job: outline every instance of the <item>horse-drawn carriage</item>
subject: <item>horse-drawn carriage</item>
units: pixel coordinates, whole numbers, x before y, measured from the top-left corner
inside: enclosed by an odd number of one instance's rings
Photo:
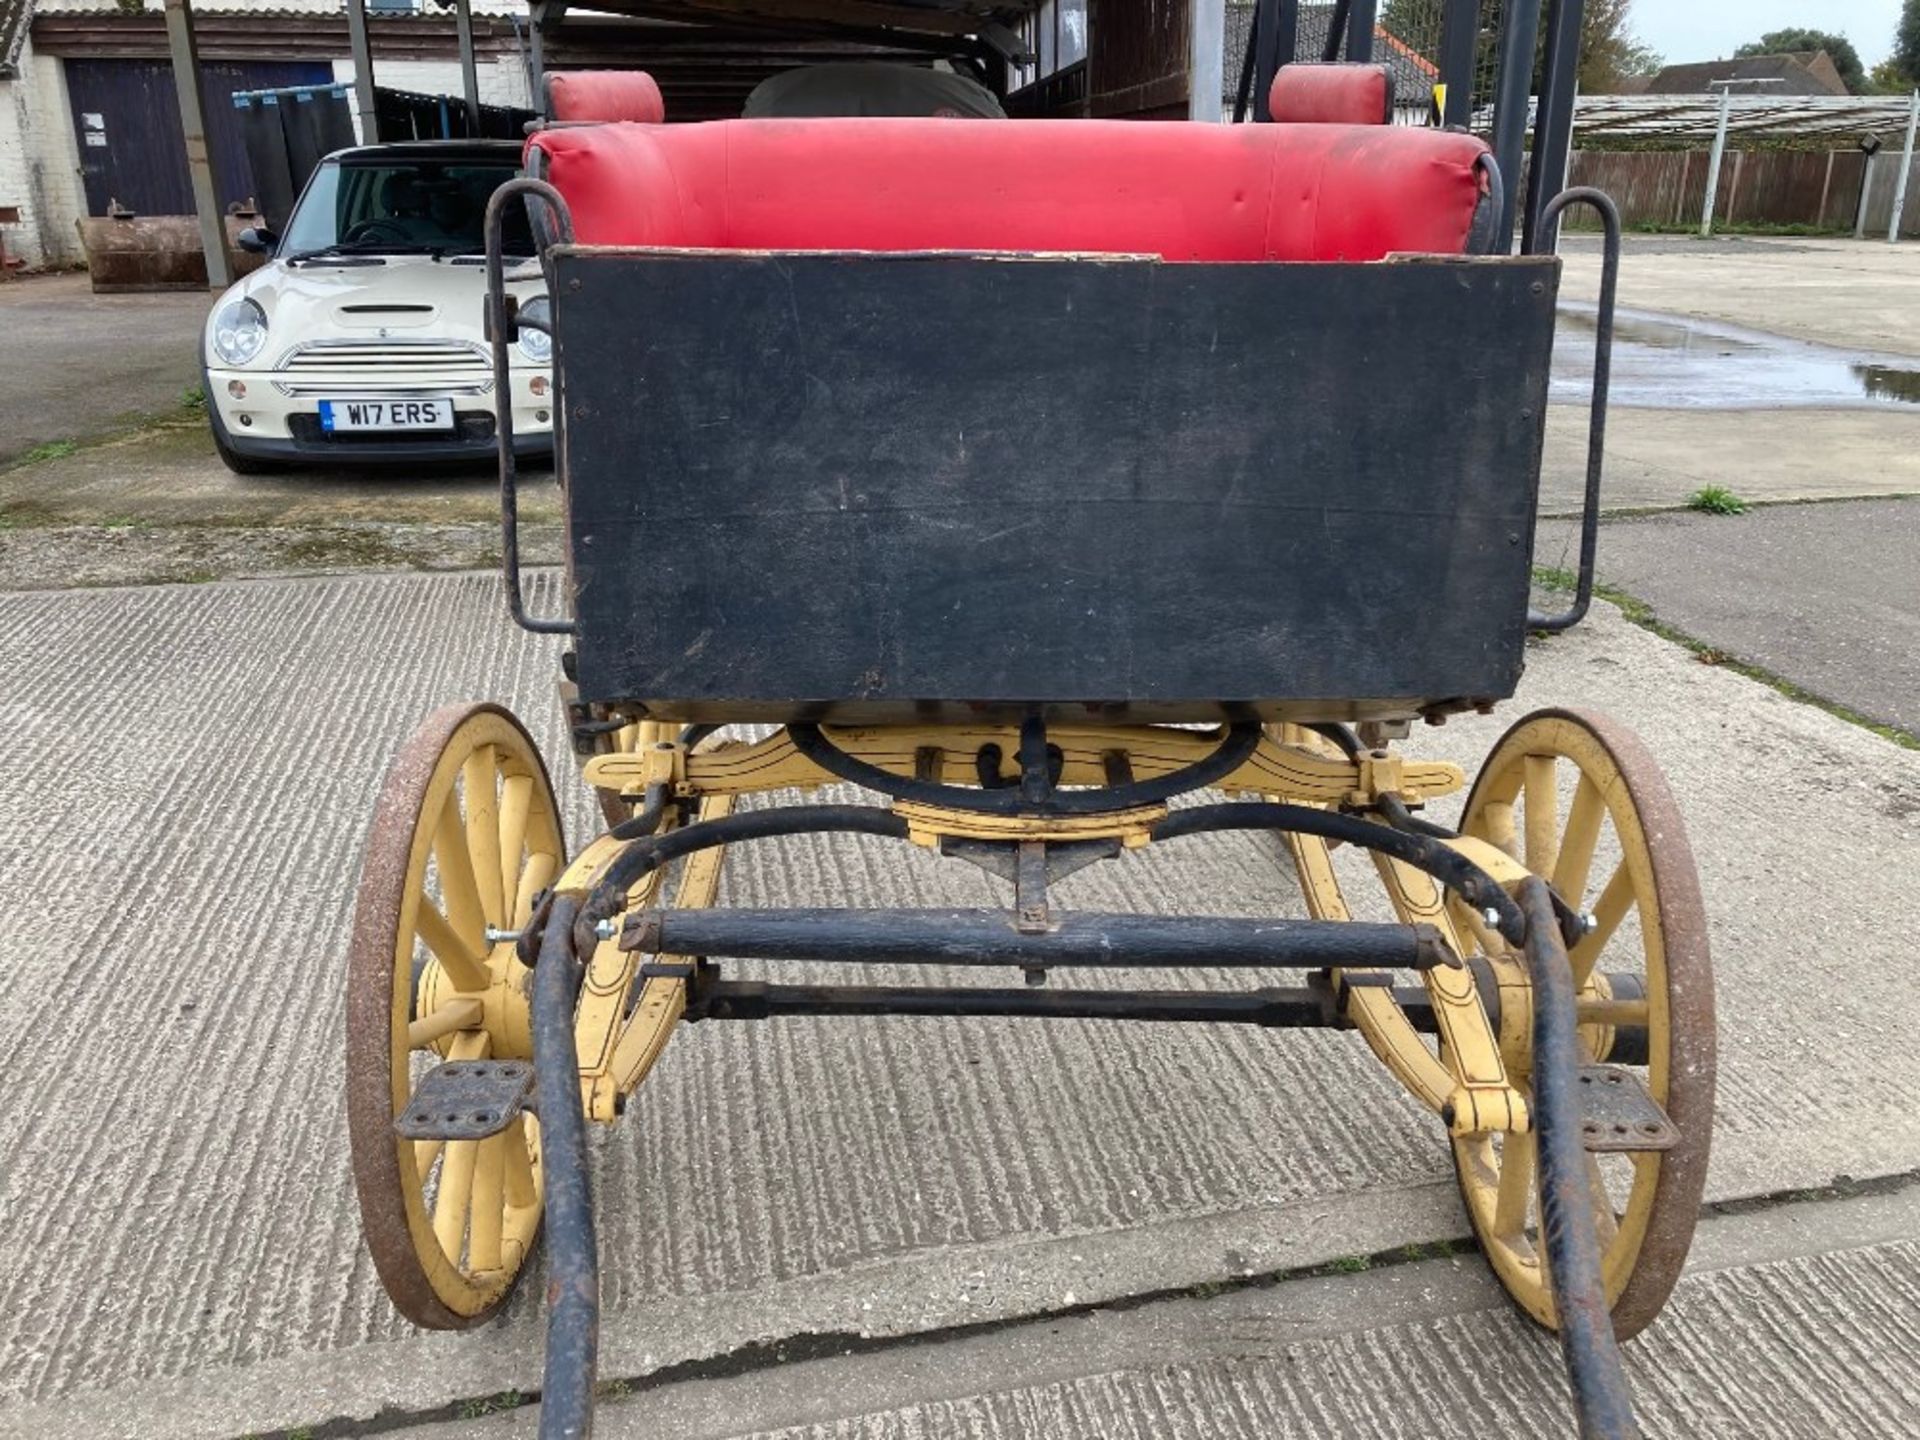
[[[521,600],[511,435],[501,435],[507,588],[517,621],[568,638],[562,686],[571,732],[610,825],[569,855],[545,764],[516,718],[491,704],[437,711],[402,751],[379,801],[354,932],[349,1003],[350,1122],[368,1243],[397,1308],[421,1326],[466,1327],[495,1313],[547,1230],[549,1327],[542,1435],[584,1434],[592,1401],[597,1290],[584,1128],[615,1120],[680,1023],[800,1015],[1017,1016],[1352,1028],[1435,1118],[1484,1253],[1517,1303],[1562,1336],[1583,1427],[1624,1436],[1633,1424],[1614,1340],[1649,1323],[1678,1277],[1703,1185],[1713,1085],[1712,995],[1697,885],[1679,817],[1647,753],[1614,721],[1558,709],[1520,719],[1476,775],[1396,749],[1411,723],[1489,707],[1515,691],[1529,631],[1573,621],[1529,612],[1534,522],[1560,261],[1490,252],[1499,176],[1472,135],[1381,124],[1375,72],[1356,66],[1277,81],[1274,124],[780,120],[550,127],[529,141],[529,173],[494,201],[534,208],[551,313],[514,314],[492,254],[494,345],[536,322],[553,333],[569,614],[530,618]],[[716,907],[726,850],[772,836],[853,832],[924,847],[1002,878],[1007,906],[969,911]],[[1052,895],[1064,875],[1144,848],[1248,829],[1277,835],[1300,875],[1305,918],[1074,913]],[[954,966],[964,984],[861,985],[729,980],[722,959]],[[1110,975],[1132,968],[1292,972],[1295,984],[1117,989]],[[1365,854],[1396,918],[1361,921],[1333,851]],[[1596,477],[1617,227],[1610,231],[1591,477]],[[1420,813],[1466,788],[1456,826]],[[1311,98],[1313,124],[1288,118],[1292,93]]]

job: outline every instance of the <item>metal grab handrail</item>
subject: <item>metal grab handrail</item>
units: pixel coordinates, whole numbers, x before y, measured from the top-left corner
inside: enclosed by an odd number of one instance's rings
[[[1596,319],[1596,341],[1590,410],[1586,481],[1582,507],[1580,556],[1575,599],[1571,607],[1558,615],[1529,610],[1528,626],[1536,631],[1561,632],[1579,623],[1589,611],[1594,587],[1598,524],[1618,272],[1621,250],[1621,219],[1615,202],[1604,191],[1585,186],[1568,188],[1555,196],[1541,211],[1539,227],[1548,231],[1563,210],[1576,203],[1588,204],[1599,213],[1603,226],[1603,264]]]
[[[520,575],[517,503],[517,466],[514,448],[508,345],[516,338],[518,325],[553,334],[549,326],[523,319],[510,311],[504,284],[503,228],[506,206],[526,194],[551,207],[559,243],[572,243],[574,235],[570,213],[559,191],[544,181],[518,176],[500,185],[490,198],[485,217],[486,274],[488,290],[485,302],[486,333],[491,345],[496,399],[496,444],[499,461],[502,537],[502,570],[510,616],[522,629],[539,634],[575,634],[573,621],[530,616],[525,608]],[[554,406],[556,439],[559,434],[562,406],[556,364]],[[544,272],[546,249],[542,245],[541,258]]]

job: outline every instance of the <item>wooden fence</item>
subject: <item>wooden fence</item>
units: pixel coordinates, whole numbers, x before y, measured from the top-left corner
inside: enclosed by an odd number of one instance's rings
[[[1865,158],[1857,149],[1824,152],[1728,150],[1723,158],[1715,202],[1715,227],[1747,224],[1812,225],[1852,232],[1858,208]],[[1700,220],[1710,153],[1704,150],[1619,152],[1576,150],[1568,182],[1605,189],[1619,203],[1626,226],[1696,226]],[[1873,162],[1866,233],[1886,237],[1901,157],[1898,153],[1885,151]],[[1902,225],[1902,236],[1920,236],[1920,160],[1916,160]]]

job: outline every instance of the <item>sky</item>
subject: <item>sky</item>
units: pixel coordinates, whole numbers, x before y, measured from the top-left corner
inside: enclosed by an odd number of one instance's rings
[[[1868,69],[1888,56],[1899,17],[1900,0],[1634,0],[1631,27],[1641,40],[1672,64],[1729,57],[1738,46],[1758,39],[1763,33],[1791,26],[1805,26],[1843,35],[1851,41]]]

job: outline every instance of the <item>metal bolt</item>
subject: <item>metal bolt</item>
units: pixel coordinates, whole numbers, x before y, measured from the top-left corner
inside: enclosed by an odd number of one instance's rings
[[[1500,915],[1498,910],[1491,906],[1482,911],[1482,918],[1488,927],[1498,930],[1500,922]]]
[[[505,943],[516,943],[521,937],[523,932],[518,930],[507,930],[488,925],[483,929],[483,937],[488,946],[493,946]]]
[[[615,919],[609,918],[598,921],[594,928],[595,936],[601,940],[610,940],[616,937],[619,931],[619,924]]]
[[[1591,933],[1597,930],[1599,925],[1597,915],[1590,911],[1582,913],[1579,917],[1583,933]]]

